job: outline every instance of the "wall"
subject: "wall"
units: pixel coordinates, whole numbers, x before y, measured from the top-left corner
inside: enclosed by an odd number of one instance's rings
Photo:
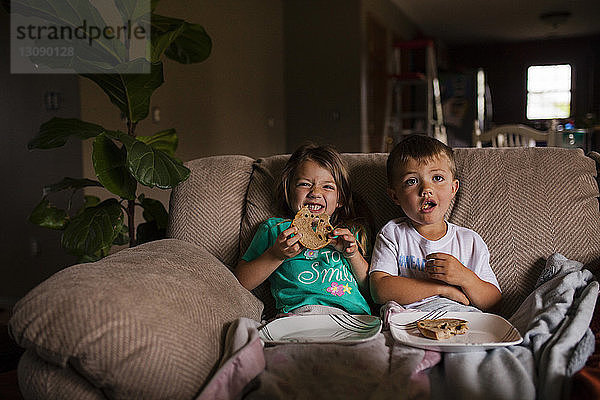
[[[32,288],[55,272],[74,262],[76,258],[66,255],[60,247],[61,232],[41,228],[27,221],[28,216],[41,199],[43,186],[57,182],[66,176],[81,177],[81,143],[77,140],[72,140],[64,147],[52,150],[27,150],[27,142],[37,135],[40,125],[55,116],[64,117],[79,117],[79,96],[76,76],[69,75],[10,75],[10,39],[9,35],[10,17],[0,6],[0,94],[0,119],[2,126],[0,137],[0,186],[2,190],[0,205],[2,220],[0,227],[0,306],[10,305]],[[61,107],[56,111],[47,111],[44,104],[44,94],[49,91],[60,93]],[[59,195],[50,198],[56,205],[66,206],[68,197]],[[81,200],[80,196],[74,199],[76,204]]]
[[[594,112],[598,118],[599,113],[600,93],[594,89],[594,76],[600,76],[600,60],[597,52],[600,42],[600,37],[559,39],[529,42],[479,45],[453,48],[448,50],[451,65],[457,69],[483,67],[486,71],[492,97],[493,109],[493,121],[498,124],[509,123],[531,123],[526,118],[526,80],[527,68],[532,65],[569,63],[573,66],[576,78],[574,85],[572,112],[577,118],[582,118],[586,113]]]
[[[367,80],[367,56],[366,23],[367,15],[371,13],[392,35],[409,37],[414,34],[413,25],[387,0],[284,0],[285,76],[286,122],[286,150],[290,152],[307,140],[315,142],[333,144],[341,152],[360,152],[366,149],[367,122],[366,97],[370,89]]]
[[[315,142],[332,144],[342,151],[360,151],[360,49],[361,43],[359,19],[360,13],[359,0],[333,0],[325,2],[318,0],[284,0],[285,76],[285,90],[287,110],[286,133],[286,149],[290,152],[307,140]]]

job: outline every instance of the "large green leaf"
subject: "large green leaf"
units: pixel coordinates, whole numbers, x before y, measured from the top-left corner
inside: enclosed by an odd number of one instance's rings
[[[143,216],[146,222],[142,223],[137,226],[136,235],[137,244],[140,244],[156,240],[162,239],[166,237],[166,231],[168,220],[168,214],[162,203],[156,199],[146,198],[142,193],[138,198],[143,209]]]
[[[125,144],[127,151],[127,165],[130,172],[136,179],[137,181],[146,186],[152,187],[156,186],[163,189],[172,188],[188,178],[190,173],[189,169],[183,165],[181,161],[136,139],[121,132],[110,132],[109,135]]]
[[[112,244],[120,246],[125,245],[129,243],[128,227],[125,225],[123,225],[121,230],[113,241],[113,243]]]
[[[60,147],[65,144],[70,136],[74,136],[83,139],[94,137],[104,132],[104,128],[99,125],[82,121],[78,119],[68,118],[61,118],[55,117],[40,126],[40,130],[37,136],[28,143],[28,149],[48,149]]]
[[[127,159],[127,163],[130,171],[141,184],[151,187],[156,186],[163,189],[173,188],[188,178],[190,173],[189,169],[180,161],[159,150],[156,150],[149,146],[137,140],[128,150]]]
[[[139,224],[136,231],[136,236],[137,244],[147,243],[148,242],[163,239],[166,237],[166,228],[159,228],[156,221],[152,221]]]
[[[157,133],[151,136],[137,136],[136,139],[146,144],[150,145],[153,149],[160,150],[164,152],[173,157],[177,148],[178,144],[178,138],[175,129],[171,128]]]
[[[212,47],[212,41],[202,26],[197,24],[192,24],[185,22],[183,30],[165,52],[165,55],[169,58],[183,64],[197,63],[206,60],[210,55]]]
[[[116,105],[129,121],[135,123],[147,117],[149,111],[150,99],[153,92],[164,83],[163,76],[163,70],[162,63],[152,63],[150,74],[132,74],[128,73],[116,74],[83,74],[83,76],[95,82],[107,95],[112,103]],[[133,61],[130,65],[134,68],[136,64],[148,62],[141,59]]]
[[[158,62],[169,47],[185,29],[185,21],[178,19],[163,17],[152,13],[151,30],[151,42],[152,46],[151,59],[152,62]]]
[[[155,221],[159,229],[163,229],[167,228],[168,220],[168,214],[163,204],[159,201],[154,199],[148,198],[141,194],[139,197],[140,203],[143,210],[143,215],[144,219],[148,222]]]
[[[100,203],[100,198],[96,196],[86,195],[84,197],[84,202],[83,206],[80,210],[82,213],[85,208],[88,208],[96,206]]]
[[[29,217],[29,221],[42,227],[58,230],[62,230],[69,224],[69,219],[66,212],[50,204],[49,200],[44,196],[40,202],[34,209]]]
[[[97,187],[101,187],[102,185],[100,182],[93,180],[85,178],[75,178],[65,177],[60,181],[56,183],[44,186],[43,191],[44,196],[48,194],[60,191],[69,189],[74,190],[79,190],[83,188],[92,186]]]
[[[123,211],[117,199],[111,198],[94,207],[87,208],[80,214],[73,218],[65,230],[62,237],[62,246],[71,253],[78,256],[93,255],[99,251],[111,247],[113,242],[122,230],[123,222]]]
[[[123,198],[131,200],[135,199],[135,194],[137,187],[137,181],[129,172],[126,166],[126,152],[121,149],[109,138],[104,133],[95,138],[93,145],[92,159],[96,175],[104,187],[112,193]]]
[[[186,64],[202,62],[208,58],[212,49],[212,42],[210,37],[201,25],[189,23],[183,20],[175,18],[167,17],[153,13],[151,17],[152,56],[152,60],[159,60],[163,53],[169,58],[180,63]]]

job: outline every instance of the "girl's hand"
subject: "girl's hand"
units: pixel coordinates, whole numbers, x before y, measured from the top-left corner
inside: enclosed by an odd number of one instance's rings
[[[300,234],[295,226],[291,226],[291,227],[287,229],[280,233],[276,239],[274,245],[267,251],[271,252],[272,256],[282,261],[286,260],[285,259],[293,257],[297,255],[301,252],[302,248],[301,244],[299,242]]]
[[[358,251],[358,247],[355,236],[351,233],[349,229],[345,228],[336,228],[329,236],[333,238],[331,243],[336,250],[342,253],[343,256],[347,258],[351,258],[355,256]]]
[[[427,260],[425,266],[429,278],[444,282],[450,285],[463,286],[473,276],[473,272],[467,268],[457,259],[451,255],[443,253],[433,253],[426,256]]]

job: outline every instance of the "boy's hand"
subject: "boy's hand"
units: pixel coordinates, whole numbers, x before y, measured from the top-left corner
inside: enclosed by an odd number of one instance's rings
[[[426,256],[427,260],[425,266],[429,278],[441,281],[450,285],[463,286],[471,277],[472,279],[473,272],[467,268],[457,259],[451,255],[443,253],[433,253]]]
[[[358,252],[358,248],[355,236],[351,233],[349,229],[345,228],[337,228],[329,235],[332,239],[331,243],[336,250],[342,253],[343,256],[347,258],[351,258],[355,256]]]
[[[299,242],[300,235],[298,232],[297,227],[293,226],[287,229],[280,233],[276,239],[274,245],[268,250],[271,252],[272,256],[282,261],[286,260],[285,259],[293,257],[297,255],[301,252],[302,248],[301,244]]]

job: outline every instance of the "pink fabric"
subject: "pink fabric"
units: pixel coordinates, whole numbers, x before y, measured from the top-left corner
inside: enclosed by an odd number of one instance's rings
[[[198,397],[197,400],[224,400],[236,398],[242,393],[244,387],[264,370],[266,366],[263,349],[263,344],[258,335],[256,322],[245,318],[241,318],[234,322],[228,331],[226,341],[226,352],[224,356],[225,361]]]
[[[435,351],[425,350],[421,360],[412,371],[409,378],[409,398],[414,399],[428,399],[430,396],[430,388],[429,369],[441,362],[441,353]],[[393,301],[391,301],[382,306],[380,313],[385,330],[389,330],[390,320],[394,314],[415,312],[415,310],[405,308]],[[394,342],[394,346],[399,346],[400,344]]]
[[[410,398],[415,399],[419,398],[428,399],[430,396],[430,388],[429,369],[437,364],[441,361],[441,353],[433,351],[426,350],[421,362],[412,373],[409,380],[412,384],[410,386]]]

